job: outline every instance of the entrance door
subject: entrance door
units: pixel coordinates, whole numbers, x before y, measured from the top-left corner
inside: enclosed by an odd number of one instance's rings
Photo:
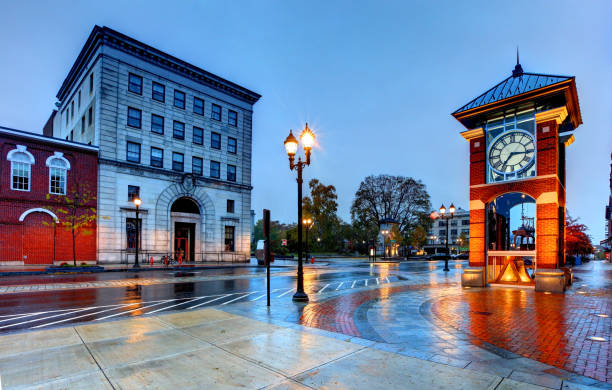
[[[54,238],[55,234],[53,220],[47,213],[35,212],[26,216],[23,227],[23,254],[24,264],[53,264],[55,247]],[[68,244],[64,251],[66,259],[72,259],[71,244]]]
[[[195,255],[195,241],[194,243],[195,235],[195,223],[190,223],[176,222],[175,225],[174,250],[177,259],[180,255],[184,261],[194,261]]]

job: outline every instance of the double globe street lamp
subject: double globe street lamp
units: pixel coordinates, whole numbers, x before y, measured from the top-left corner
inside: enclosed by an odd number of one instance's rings
[[[136,208],[136,223],[135,221],[136,229],[135,254],[135,259],[134,268],[138,268],[140,267],[139,262],[139,246],[140,240],[139,217],[139,208],[142,202],[140,198],[136,196],[136,197],[133,198],[133,202]]]
[[[439,210],[440,214],[440,218],[446,220],[446,251],[445,264],[444,271],[449,271],[448,263],[450,255],[449,246],[449,222],[453,217],[455,211],[455,207],[452,202],[448,210],[449,214],[446,214],[446,209],[443,203]]]
[[[309,300],[307,295],[304,291],[303,278],[302,249],[302,231],[303,227],[302,212],[302,171],[305,166],[310,165],[310,154],[315,141],[315,136],[306,123],[305,127],[301,133],[300,138],[305,154],[305,162],[299,156],[296,164],[295,160],[295,156],[298,150],[298,141],[290,129],[290,133],[284,142],[284,145],[289,158],[289,164],[290,170],[297,170],[298,198],[298,232],[298,244],[298,264],[297,287],[296,292],[293,296],[293,301],[306,302]]]
[[[314,222],[313,219],[309,218],[304,218],[302,221],[306,229],[305,230],[306,234],[305,241],[306,262],[308,262],[310,257],[309,246],[308,233],[309,231],[312,227]]]

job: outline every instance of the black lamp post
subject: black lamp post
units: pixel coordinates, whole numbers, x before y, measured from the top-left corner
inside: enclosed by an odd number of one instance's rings
[[[302,249],[302,231],[303,227],[302,214],[302,171],[305,166],[310,165],[310,156],[313,145],[314,147],[315,135],[308,127],[307,123],[299,138],[302,142],[305,154],[305,162],[299,156],[296,164],[295,157],[298,147],[298,141],[294,136],[290,129],[290,133],[284,142],[285,148],[289,158],[290,170],[297,170],[298,198],[298,244],[298,264],[297,287],[296,293],[292,296],[294,301],[308,302],[309,298],[304,291],[303,278]]]
[[[453,206],[452,202],[448,210],[450,214],[446,215],[446,209],[444,205],[441,206],[439,210],[440,212],[440,218],[446,220],[446,251],[445,264],[444,271],[449,271],[448,264],[449,259],[450,255],[449,246],[449,227],[450,221],[453,217],[455,210],[454,204]]]
[[[303,224],[306,228],[305,230],[306,234],[305,241],[306,262],[308,262],[309,257],[309,248],[308,233],[311,228],[312,228],[313,224],[314,221],[310,218],[306,218],[304,219],[303,220]]]
[[[135,261],[134,268],[138,268],[140,267],[139,262],[139,243],[140,239],[139,218],[139,208],[142,202],[140,198],[136,196],[133,200],[133,202],[136,207],[136,232],[135,253]]]

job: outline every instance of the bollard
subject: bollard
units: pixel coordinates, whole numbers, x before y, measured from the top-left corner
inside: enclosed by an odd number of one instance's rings
[[[154,263],[154,259],[152,255],[150,258],[150,264],[152,267]]]
[[[315,257],[313,257],[315,256],[311,257],[311,264],[314,264],[315,262]]]
[[[181,266],[183,261],[183,259],[181,255],[179,255],[179,260],[178,265]]]

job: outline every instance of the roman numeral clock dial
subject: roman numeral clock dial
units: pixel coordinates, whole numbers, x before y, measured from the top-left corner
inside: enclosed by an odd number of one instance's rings
[[[507,179],[517,175],[529,168],[533,164],[535,153],[535,144],[531,134],[521,130],[513,130],[508,132],[503,133],[491,142],[489,149],[488,162],[490,169],[503,178]]]

